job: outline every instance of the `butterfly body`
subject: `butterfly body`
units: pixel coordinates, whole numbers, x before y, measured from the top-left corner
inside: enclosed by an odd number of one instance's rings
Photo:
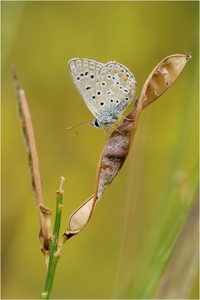
[[[86,105],[95,117],[94,121],[91,122],[94,127],[98,128],[103,127],[107,130],[111,126],[116,123],[117,120],[121,118],[123,112],[132,100],[135,93],[137,83],[132,73],[124,66],[116,62],[109,62],[105,64],[100,63],[93,60],[76,58],[69,61],[69,68],[71,76]]]

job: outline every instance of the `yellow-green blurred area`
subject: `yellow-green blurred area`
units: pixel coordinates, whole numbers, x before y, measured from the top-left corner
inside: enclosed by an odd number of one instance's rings
[[[67,242],[57,268],[52,294],[52,298],[152,298],[163,274],[196,195],[198,180],[198,80],[199,60],[198,21],[199,5],[196,1],[164,2],[10,2],[4,1],[1,6],[2,26],[2,298],[20,299],[39,298],[43,290],[46,270],[43,256],[40,251],[38,215],[32,190],[28,160],[17,110],[15,90],[11,74],[11,65],[15,65],[21,86],[26,93],[31,112],[39,158],[45,205],[52,208],[55,216],[55,195],[60,183],[60,176],[65,176],[61,234],[66,230],[68,218],[73,211],[93,193],[97,164],[105,143],[104,132],[87,125],[77,136],[72,135],[77,129],[68,132],[65,128],[94,119],[73,83],[68,70],[68,60],[75,57],[88,58],[104,63],[113,60],[121,63],[128,67],[134,75],[138,83],[136,95],[140,94],[143,84],[154,67],[166,56],[178,53],[184,54],[191,53],[192,57],[175,84],[154,103],[142,111],[131,152],[120,173],[105,192],[88,225],[82,232]],[[185,298],[198,299],[198,262],[191,261],[195,258],[191,245],[198,243],[192,232],[185,237],[185,243],[180,252],[188,250],[190,254],[186,269],[179,269],[175,263],[170,272],[177,275],[182,285],[174,288],[171,298],[182,298],[182,291],[186,288]],[[133,102],[125,113],[130,112],[133,107]]]

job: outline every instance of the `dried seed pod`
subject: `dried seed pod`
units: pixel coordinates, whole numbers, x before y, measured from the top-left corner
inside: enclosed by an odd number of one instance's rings
[[[143,108],[145,107],[154,101],[164,93],[168,88],[172,86],[177,79],[181,73],[187,61],[191,58],[191,54],[183,55],[179,54],[175,54],[167,57],[160,62],[151,73],[148,78],[143,88],[141,95],[141,97],[144,97],[143,104]]]
[[[94,195],[92,196],[86,201],[70,216],[67,230],[65,234],[69,237],[81,231],[87,224],[93,212],[95,205],[101,198],[104,191],[110,184],[116,176],[123,165],[129,153],[137,126],[140,113],[145,107],[154,101],[164,93],[177,79],[181,73],[188,59],[192,57],[190,55],[177,54],[169,56],[164,59],[156,66],[147,79],[143,87],[141,94],[137,99],[133,110],[111,134],[107,142],[100,158],[98,166],[94,191]]]

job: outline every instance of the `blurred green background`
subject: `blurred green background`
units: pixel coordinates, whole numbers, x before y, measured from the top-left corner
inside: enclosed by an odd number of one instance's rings
[[[66,131],[67,127],[93,118],[77,91],[69,75],[67,61],[73,57],[88,58],[105,63],[113,59],[127,66],[135,76],[138,83],[136,95],[140,93],[143,85],[153,68],[167,55],[179,53],[192,55],[179,79],[164,95],[142,112],[131,152],[124,166],[99,203],[88,225],[82,232],[67,243],[58,266],[52,293],[52,298],[138,298],[151,297],[167,264],[172,245],[182,227],[196,192],[198,181],[198,78],[199,62],[198,23],[199,3],[194,1],[165,2],[11,2],[4,1],[1,5],[2,25],[2,298],[39,298],[44,286],[45,266],[38,237],[39,227],[24,143],[16,106],[16,97],[10,70],[11,64],[15,65],[21,86],[25,89],[32,115],[39,158],[45,205],[55,209],[55,193],[59,186],[60,176],[64,176],[66,180],[64,186],[64,207],[61,233],[66,230],[68,217],[76,208],[92,194],[98,160],[105,143],[103,130],[98,130],[89,126],[77,136],[73,136],[73,131]],[[197,266],[192,271],[193,276],[189,283],[187,298],[198,299],[198,279]],[[165,248],[165,241],[173,240]],[[186,273],[180,273],[178,277],[183,278]],[[190,238],[185,243],[190,246]]]

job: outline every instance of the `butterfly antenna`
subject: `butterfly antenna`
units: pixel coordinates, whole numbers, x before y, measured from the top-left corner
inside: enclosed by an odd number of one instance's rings
[[[82,125],[85,124],[85,126],[81,129],[78,131],[74,133],[74,135],[78,135],[84,128],[85,130],[85,127],[89,125],[90,123],[91,125],[91,121],[85,121],[83,122],[78,124],[70,127],[66,128],[66,130],[70,130]]]

